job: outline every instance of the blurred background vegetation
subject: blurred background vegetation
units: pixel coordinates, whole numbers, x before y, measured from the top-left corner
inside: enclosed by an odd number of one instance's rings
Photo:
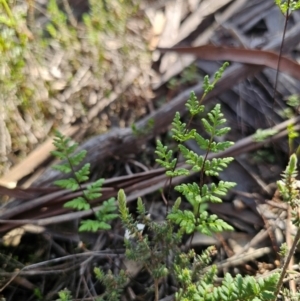
[[[73,124],[77,124],[88,129],[86,135],[102,133],[112,126],[128,126],[138,117],[145,113],[145,107],[151,97],[150,80],[150,55],[147,49],[147,39],[150,33],[148,20],[141,9],[141,0],[28,0],[1,0],[0,11],[0,79],[1,83],[0,96],[0,175],[4,174],[11,166],[23,158],[56,129],[63,129]]]

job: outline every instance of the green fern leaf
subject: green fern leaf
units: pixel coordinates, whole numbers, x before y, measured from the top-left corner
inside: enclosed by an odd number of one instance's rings
[[[173,120],[172,125],[173,139],[181,143],[190,139],[193,139],[196,132],[195,129],[190,130],[190,131],[186,129],[186,124],[181,122],[180,117],[180,115],[177,111]]]
[[[194,215],[191,211],[186,210],[184,211],[178,210],[174,212],[172,212],[168,215],[168,219],[179,225],[187,234],[194,232],[195,228],[195,220],[196,222]]]
[[[74,199],[65,203],[64,206],[66,208],[70,208],[78,210],[89,210],[90,208],[90,204],[86,202],[86,200],[82,197],[78,197]]]
[[[231,189],[236,186],[236,183],[232,182],[228,182],[220,181],[217,185],[214,183],[213,183],[209,186],[205,184],[203,186],[201,191],[202,199],[203,202],[207,202],[209,201],[215,203],[220,203],[223,201],[217,196],[225,196],[227,193],[229,189]]]
[[[234,143],[229,141],[224,141],[226,142],[212,142],[209,147],[210,151],[216,153],[221,152],[219,151],[223,151],[225,150],[231,146],[235,144]]]
[[[190,150],[184,146],[182,145],[180,145],[178,146],[183,156],[186,160],[186,163],[192,166],[192,170],[194,171],[198,171],[202,170],[203,167],[204,157],[200,155],[198,155],[194,152]]]
[[[63,179],[55,181],[54,184],[60,187],[65,189],[69,189],[73,191],[77,190],[79,187],[79,185],[75,179],[71,178],[67,179]]]
[[[196,133],[195,134],[195,140],[198,145],[201,148],[199,149],[205,150],[209,149],[210,141],[210,140],[203,138],[200,134]]]
[[[68,157],[69,156],[74,153],[78,146],[78,143],[73,143],[72,145],[68,145],[70,140],[71,139],[67,139],[67,142],[65,146],[65,153]]]
[[[76,166],[80,164],[85,157],[87,152],[86,150],[81,150],[81,151],[75,154],[71,157],[69,158],[70,162],[71,165]]]
[[[60,160],[66,159],[67,158],[64,152],[59,151],[57,150],[53,150],[55,151],[51,151],[51,154],[55,157]]]
[[[174,171],[166,171],[166,175],[170,177],[186,176],[188,176],[190,173],[190,171],[186,169],[182,168],[179,168]]]
[[[219,176],[219,172],[223,171],[226,167],[227,169],[228,164],[234,160],[234,158],[230,157],[226,157],[228,158],[214,158],[211,160],[206,160],[204,165],[205,174],[209,176]]]
[[[192,91],[190,94],[190,96],[186,104],[186,106],[192,116],[194,116],[202,112],[203,112],[205,107],[202,104],[201,106],[194,92]]]
[[[230,132],[231,128],[229,127],[223,127],[225,128],[217,129],[216,128],[215,135],[216,136],[223,136],[229,132]]]
[[[86,190],[84,191],[84,195],[89,201],[94,200],[102,196],[102,193],[100,192],[102,188],[102,186],[105,180],[104,179],[100,179],[95,182],[87,186]]]
[[[78,182],[81,183],[87,181],[89,179],[90,169],[90,164],[88,163],[86,163],[79,171],[75,172],[75,175]]]
[[[81,221],[81,226],[80,224],[79,231],[82,232],[86,231],[89,232],[96,232],[100,230],[107,230],[111,229],[111,226],[108,224],[102,221],[90,220],[83,220],[85,221]]]
[[[66,174],[71,172],[72,171],[71,167],[67,164],[62,164],[60,165],[56,165],[52,166],[52,168]]]
[[[157,140],[157,144],[155,153],[158,155],[159,159],[156,159],[156,162],[160,164],[163,167],[168,170],[171,169],[171,170],[174,169],[175,166],[177,161],[176,159],[172,159],[173,154],[172,150],[168,150],[167,146],[165,146],[160,142],[162,141]]]

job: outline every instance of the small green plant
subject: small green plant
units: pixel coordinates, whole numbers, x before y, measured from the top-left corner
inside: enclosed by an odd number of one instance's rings
[[[96,299],[99,301],[107,300],[108,301],[117,301],[121,300],[122,291],[128,280],[128,278],[126,274],[122,269],[119,274],[120,275],[114,276],[109,270],[107,274],[106,274],[100,269],[96,267],[94,271],[96,278],[104,284],[106,288],[106,292],[101,296],[103,297]]]
[[[62,188],[74,191],[78,190],[82,191],[82,195],[73,199],[65,203],[63,207],[79,210],[86,210],[91,209],[91,202],[101,196],[101,190],[104,180],[105,179],[100,179],[90,184],[84,189],[81,185],[89,179],[90,169],[90,165],[88,162],[77,171],[75,171],[75,167],[79,165],[86,156],[86,151],[75,152],[78,146],[77,142],[72,144],[70,138],[67,138],[57,131],[53,143],[57,150],[51,152],[55,157],[61,160],[65,160],[61,164],[52,166],[54,169],[66,174],[72,174],[72,177],[55,181],[54,184]],[[78,231],[90,231],[95,232],[99,230],[106,230],[111,228],[109,222],[119,216],[115,213],[116,207],[114,198],[110,198],[109,200],[105,201],[97,212],[94,212],[95,218],[81,221],[81,225]]]
[[[191,170],[195,171],[199,172],[199,183],[191,183],[178,185],[174,189],[183,194],[192,206],[192,210],[188,211],[183,211],[179,209],[180,203],[180,198],[176,201],[171,212],[168,216],[168,219],[179,225],[185,233],[192,234],[195,230],[205,234],[233,229],[225,222],[217,218],[217,216],[208,214],[206,210],[206,203],[211,202],[218,203],[222,202],[220,196],[225,196],[228,190],[237,185],[232,182],[221,181],[217,184],[213,183],[210,185],[204,184],[204,176],[218,176],[220,171],[226,168],[233,158],[215,158],[211,160],[207,158],[210,152],[217,153],[224,150],[233,145],[233,142],[226,141],[217,143],[214,139],[222,136],[229,132],[230,128],[224,126],[225,120],[221,112],[221,108],[218,103],[207,115],[207,118],[202,118],[202,123],[209,138],[204,137],[181,121],[180,114],[176,112],[172,125],[173,139],[178,142],[178,150],[184,158],[186,164],[191,166]],[[158,140],[156,153],[158,156],[157,162],[166,169],[166,175],[171,178],[183,175],[190,175],[190,169],[176,167],[178,159],[173,157],[173,151],[159,141]],[[190,114],[189,125],[195,116],[203,112],[205,108],[201,103],[208,92],[212,90],[215,84],[222,75],[229,63],[225,63],[215,75],[212,84],[207,76],[204,77],[203,89],[204,93],[201,100],[198,101],[196,95],[192,92],[186,106]],[[204,151],[205,155],[199,155],[187,148],[183,143],[188,140],[195,140],[200,149]]]
[[[70,301],[74,300],[72,298],[71,292],[67,289],[65,289],[58,292],[59,299],[56,300],[58,301]]]
[[[279,294],[282,286],[284,278],[287,272],[288,266],[300,240],[300,218],[299,214],[300,200],[300,188],[299,182],[296,178],[298,171],[297,166],[298,162],[296,154],[291,154],[289,162],[282,176],[282,180],[278,181],[277,184],[278,189],[282,197],[282,200],[287,203],[291,211],[292,218],[292,222],[297,228],[297,232],[294,238],[293,244],[288,251],[286,244],[282,248],[282,253],[287,254],[282,269],[276,290],[275,297]],[[284,290],[284,294],[291,296],[292,292]]]
[[[38,301],[39,300],[43,300],[44,298],[40,289],[39,288],[35,288],[34,290],[34,294]]]

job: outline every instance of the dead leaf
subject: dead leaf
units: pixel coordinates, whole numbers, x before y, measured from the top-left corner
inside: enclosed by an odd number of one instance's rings
[[[268,50],[250,49],[227,47],[222,46],[206,45],[196,47],[186,47],[164,48],[159,48],[157,49],[163,53],[173,51],[182,54],[190,54],[195,56],[200,59],[216,61],[216,60],[227,61],[239,62],[240,63],[256,65],[268,67],[283,72],[300,80],[300,65],[295,61],[291,59],[284,56],[280,56],[276,53]]]

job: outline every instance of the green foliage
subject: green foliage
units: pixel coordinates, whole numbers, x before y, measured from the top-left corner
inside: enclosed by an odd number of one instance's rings
[[[208,75],[207,75],[204,77],[203,84],[204,98],[207,93],[208,93],[212,90],[217,82],[222,76],[225,70],[229,65],[229,63],[227,62],[225,62],[218,71],[214,74],[214,78],[212,82],[211,83]],[[203,97],[202,98],[203,100]]]
[[[256,133],[253,136],[254,141],[257,142],[262,142],[278,133],[278,130],[272,129],[267,129],[263,130],[261,129],[257,129]]]
[[[110,198],[109,200],[103,202],[103,203],[100,207],[100,208],[96,213],[97,220],[87,220],[80,226],[79,231],[90,231],[95,232],[99,229],[108,230],[112,227],[107,223],[114,219],[118,217],[118,214],[114,213],[116,210],[115,200],[114,198]]]
[[[274,296],[274,291],[280,274],[275,273],[266,279],[260,278],[258,280],[251,276],[242,277],[241,275],[237,275],[234,279],[228,272],[224,278],[221,285],[218,287],[216,287],[206,281],[207,282],[202,281],[199,285],[194,285],[188,288],[186,293],[178,300],[184,300],[186,294],[188,296],[190,295],[193,297],[188,300],[202,301],[223,300],[241,300],[246,301],[273,300]]]
[[[293,189],[293,183],[295,183],[296,179],[294,178],[298,175],[297,168],[297,156],[293,153],[290,158],[289,162],[285,170],[282,175],[282,180],[278,181],[277,180],[277,184],[279,191],[283,198],[283,200],[291,205],[295,202],[297,201],[298,192],[297,189]]]
[[[257,279],[251,276],[242,277],[240,274],[233,278],[229,273],[226,274],[222,282],[219,286],[214,285],[214,280],[218,271],[214,265],[200,279],[195,277],[195,272],[199,267],[203,268],[203,264],[206,264],[210,260],[212,248],[209,249],[200,256],[196,256],[190,252],[185,262],[176,262],[176,266],[175,270],[177,279],[181,287],[175,295],[175,300],[207,301],[222,300],[228,300],[232,301],[237,300],[249,301],[256,300],[271,300],[275,297],[273,295],[279,277],[279,273],[275,273],[265,279],[261,278]],[[186,266],[182,271],[182,267],[183,264]],[[192,258],[194,260],[190,263]]]
[[[225,120],[221,111],[220,105],[218,104],[207,114],[207,118],[202,118],[202,123],[210,139],[206,139],[193,129],[188,130],[186,124],[181,121],[179,113],[176,113],[172,125],[173,139],[179,142],[178,149],[184,158],[186,164],[190,165],[192,171],[200,172],[200,175],[213,176],[219,176],[219,172],[223,171],[233,159],[232,157],[207,159],[208,154],[212,152],[217,153],[230,147],[233,143],[228,141],[222,142],[214,141],[215,137],[219,137],[224,135],[229,132],[230,128],[224,126]],[[208,185],[194,183],[182,184],[174,188],[186,198],[192,206],[192,211],[186,210],[182,211],[178,208],[173,208],[168,216],[169,220],[180,226],[183,231],[189,234],[198,231],[210,235],[214,232],[219,232],[225,230],[232,230],[231,226],[219,219],[214,215],[209,215],[205,208],[208,202],[218,203],[222,202],[220,196],[225,196],[229,189],[233,188],[236,184],[232,182],[228,182],[220,181],[220,183]],[[156,153],[159,157],[156,161],[166,169],[166,175],[173,177],[181,175],[190,175],[190,170],[183,168],[176,169],[177,159],[173,157],[173,152],[170,150],[159,141],[157,141],[157,146]],[[195,93],[191,92],[190,99],[186,102],[192,118],[198,113],[203,112],[204,107],[198,103]],[[193,138],[201,149],[205,151],[205,155],[199,155],[187,148],[182,143]],[[220,73],[214,78],[218,79]]]
[[[176,279],[178,291],[175,294],[175,300],[197,301],[200,300],[204,301],[209,300],[213,301],[224,300],[238,301],[241,300],[272,300],[278,280],[279,274],[275,273],[265,278],[243,277],[240,274],[233,278],[230,274],[226,273],[223,282],[218,286],[215,285],[215,280],[217,273],[217,269],[214,265],[207,267],[211,262],[211,258],[216,254],[216,249],[212,247],[207,248],[201,255],[197,255],[193,249],[186,253],[182,252],[178,246],[182,238],[183,231],[177,231],[173,222],[169,221],[161,223],[153,222],[146,214],[145,207],[140,199],[138,201],[137,211],[138,215],[137,219],[143,222],[146,227],[149,228],[149,233],[155,233],[151,238],[146,234],[144,234],[138,229],[136,220],[133,219],[126,205],[126,197],[123,190],[119,190],[118,196],[119,208],[122,222],[125,227],[131,234],[129,239],[125,239],[126,253],[126,257],[140,264],[149,274],[153,278],[154,288],[154,292],[158,291],[157,281],[171,274]],[[116,287],[121,288],[116,283],[117,276],[112,276],[111,272],[106,276],[100,269],[96,269],[98,279],[105,279],[114,283]],[[111,295],[114,290],[112,286],[107,285],[106,295]],[[167,268],[165,265],[165,258],[172,257],[171,263]],[[180,205],[180,199],[177,199],[172,210],[178,209]],[[207,216],[207,219],[216,219],[216,216]],[[214,229],[217,233],[223,229]],[[195,216],[189,212],[191,219]],[[220,226],[219,220],[215,225]],[[157,294],[155,300],[158,300]],[[122,275],[123,271],[119,274]]]
[[[276,5],[278,6],[283,14],[290,13],[293,11],[300,9],[300,1],[298,0],[297,1],[293,0],[288,1],[286,0],[275,0]]]
[[[65,290],[62,290],[58,293],[59,299],[56,300],[58,301],[72,301],[73,299],[71,293],[68,289],[63,289]]]
[[[300,292],[298,291],[294,293],[293,291],[288,289],[289,288],[283,288],[282,290],[282,294],[285,299],[285,300],[298,301],[300,300]]]
[[[48,6],[47,8],[48,14],[49,12],[50,21],[47,25],[47,30],[51,37],[60,43],[65,47],[69,46],[72,42],[76,41],[77,38],[75,29],[69,26],[66,14],[58,7],[57,0],[49,0]]]
[[[298,174],[297,166],[298,160],[296,154],[291,154],[289,162],[285,170],[282,175],[282,180],[277,181],[277,186],[280,193],[284,202],[291,206],[292,210],[293,223],[299,228],[300,226],[300,218],[298,213],[298,209],[300,205],[299,194],[300,196],[300,182],[296,178]]]
[[[123,225],[126,230],[124,241],[126,249],[126,259],[135,261],[153,279],[153,286],[148,291],[153,291],[155,301],[159,301],[159,283],[168,276],[176,280],[177,284],[176,301],[221,300],[258,300],[273,300],[279,277],[276,273],[264,278],[245,277],[238,275],[233,278],[230,274],[226,274],[221,284],[217,286],[215,280],[218,271],[216,266],[210,265],[212,257],[216,254],[216,249],[212,247],[207,248],[200,256],[192,249],[184,253],[180,247],[184,234],[192,234],[197,231],[209,235],[233,228],[227,223],[207,211],[208,203],[221,203],[223,198],[236,183],[226,181],[220,181],[216,183],[204,184],[203,176],[218,176],[220,171],[224,170],[234,158],[219,158],[208,160],[208,154],[222,151],[231,146],[232,142],[227,141],[221,142],[215,141],[215,137],[225,135],[230,129],[224,126],[225,121],[220,106],[216,105],[208,114],[207,118],[203,118],[202,122],[209,138],[204,138],[193,129],[189,130],[186,124],[182,122],[179,113],[175,115],[172,125],[173,139],[179,143],[177,151],[181,153],[185,163],[191,166],[191,170],[187,168],[177,168],[177,158],[174,158],[172,151],[160,141],[157,141],[156,153],[158,157],[157,162],[166,169],[166,175],[170,177],[181,175],[189,175],[191,171],[197,171],[200,176],[199,183],[183,183],[174,188],[191,204],[191,209],[181,210],[181,197],[177,198],[167,215],[166,221],[161,222],[153,221],[147,213],[145,206],[139,197],[137,201],[137,217],[134,219],[127,206],[126,196],[122,188],[118,193],[119,214]],[[98,268],[94,270],[97,277],[106,287],[106,292],[102,300],[119,300],[122,290],[127,283],[122,270],[119,275],[114,275],[110,272],[106,274]],[[204,111],[204,107],[198,102],[195,94],[191,93],[187,106],[192,117]],[[205,154],[201,156],[191,151],[184,145],[184,141],[194,139]],[[295,171],[296,163],[293,157],[285,173],[287,176],[296,175]],[[219,79],[220,72],[214,78]],[[142,232],[146,227],[147,233]],[[169,259],[167,264],[165,258]]]
[[[44,300],[44,298],[40,289],[39,288],[35,288],[34,290],[34,294],[37,299],[40,300]]]
[[[94,270],[96,277],[100,282],[102,282],[106,289],[105,293],[100,297],[102,298],[97,298],[98,301],[117,301],[121,300],[122,291],[126,284],[128,280],[125,270],[121,270],[118,276],[113,275],[111,271],[109,271],[105,274],[101,269],[96,267]]]
[[[126,205],[126,197],[124,191],[120,190],[118,194],[118,199],[120,215],[123,224],[129,234],[125,239],[126,253],[126,257],[131,260],[133,260],[145,268],[155,283],[155,292],[158,288],[158,281],[169,274],[169,270],[166,266],[166,258],[174,254],[179,254],[180,249],[179,244],[182,238],[182,232],[176,232],[174,226],[170,221],[166,221],[159,223],[151,220],[141,199],[138,200],[138,205],[137,210],[138,216],[136,220],[131,215]],[[150,234],[143,234],[139,229],[137,220],[145,226]]]
[[[294,151],[294,145],[295,139],[299,137],[299,133],[295,130],[295,128],[293,124],[289,124],[287,127],[288,133],[288,139],[289,149],[290,153],[293,153]],[[297,154],[299,150],[299,145],[298,148],[296,152]]]
[[[283,201],[287,203],[289,210],[292,216],[292,220],[293,224],[297,227],[297,232],[294,238],[293,243],[289,247],[289,251],[287,244],[282,245],[280,251],[280,255],[283,256],[288,255],[284,258],[284,262],[279,280],[276,289],[275,296],[278,295],[282,287],[290,262],[300,240],[300,223],[299,208],[300,182],[296,178],[298,174],[297,166],[298,164],[297,156],[294,152],[290,157],[288,164],[285,170],[282,175],[282,180],[278,181],[277,184],[278,189],[282,197]],[[293,291],[283,290],[282,295],[288,297],[288,300],[298,300],[299,296],[299,293],[294,294]],[[272,299],[275,300],[275,298]]]
[[[10,102],[14,102],[15,106],[19,106],[24,107],[30,101],[30,97],[33,93],[30,85],[26,83],[25,63],[24,58],[28,55],[28,51],[27,47],[29,42],[29,37],[23,29],[26,25],[26,17],[22,11],[22,10],[11,11],[12,1],[2,0],[0,3],[0,51],[1,55],[0,66],[1,71],[0,74],[1,89],[0,96],[1,105],[4,111],[5,110],[12,107]]]
[[[300,95],[298,94],[293,94],[289,96],[287,100],[287,104],[292,107],[299,107],[300,105]]]
[[[208,114],[207,118],[202,119],[203,126],[210,138],[206,139],[193,129],[189,130],[186,124],[182,122],[179,113],[175,115],[172,125],[173,140],[179,142],[177,151],[181,153],[186,163],[191,166],[191,170],[199,172],[200,176],[200,183],[183,183],[174,188],[185,197],[192,206],[191,210],[180,210],[181,198],[177,199],[168,214],[166,221],[160,223],[152,221],[146,213],[146,209],[140,198],[137,203],[137,219],[133,218],[126,205],[126,197],[124,191],[120,190],[118,194],[118,199],[120,215],[123,224],[129,234],[125,237],[126,257],[140,264],[149,274],[153,278],[155,299],[158,300],[158,281],[170,274],[177,280],[178,291],[175,296],[175,300],[269,300],[276,286],[278,275],[272,275],[264,280],[251,277],[243,277],[239,275],[234,279],[227,273],[222,284],[218,288],[213,284],[218,270],[213,266],[207,268],[215,251],[214,247],[210,247],[199,256],[192,249],[187,253],[182,252],[179,247],[183,234],[192,234],[196,231],[209,235],[226,230],[232,230],[232,227],[215,215],[207,213],[207,203],[221,203],[222,199],[236,183],[225,181],[219,181],[218,183],[204,184],[203,176],[218,176],[220,171],[224,170],[234,158],[217,158],[209,160],[207,158],[210,153],[217,153],[230,147],[233,143],[228,141],[223,142],[215,141],[215,137],[224,135],[229,132],[229,127],[224,127],[225,120],[221,111],[220,105],[216,105]],[[179,175],[189,175],[191,171],[186,168],[177,168],[177,158],[173,158],[173,152],[160,141],[157,141],[156,153],[158,157],[156,161],[166,169],[166,176],[175,177]],[[204,107],[197,100],[195,94],[191,93],[187,106],[192,117],[204,111]],[[194,139],[201,149],[205,151],[205,155],[199,155],[187,148],[183,143],[190,139]],[[148,234],[144,234],[139,225],[140,221],[148,230]],[[169,258],[171,255],[173,264],[166,266],[165,258]],[[215,76],[215,80],[219,79],[220,72]]]
[[[88,185],[83,190],[81,184],[89,180],[90,170],[90,164],[84,164],[79,170],[75,171],[75,167],[81,164],[86,155],[86,151],[75,152],[79,144],[75,143],[71,143],[71,139],[66,137],[57,131],[53,143],[56,148],[57,149],[51,152],[55,157],[61,160],[65,160],[61,164],[53,166],[54,169],[66,174],[72,173],[72,177],[55,181],[54,184],[65,189],[69,189],[73,191],[80,190],[82,191],[82,195],[75,198],[65,203],[63,207],[78,210],[89,210],[91,207],[90,202],[102,196],[101,191],[104,179],[100,179]],[[95,232],[99,230],[107,230],[111,228],[109,222],[119,216],[115,213],[116,207],[113,197],[103,203],[95,214],[95,220],[90,219],[82,221],[78,231],[88,231]]]

